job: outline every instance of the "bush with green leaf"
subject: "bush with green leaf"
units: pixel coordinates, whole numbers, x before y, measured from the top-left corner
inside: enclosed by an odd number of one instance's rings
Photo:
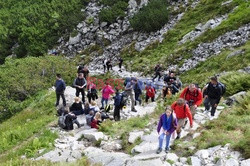
[[[168,15],[167,4],[166,0],[151,0],[148,5],[143,7],[138,13],[134,15],[132,19],[130,19],[131,26],[132,26],[134,30],[139,31],[149,32],[156,31],[162,28],[168,21]]]

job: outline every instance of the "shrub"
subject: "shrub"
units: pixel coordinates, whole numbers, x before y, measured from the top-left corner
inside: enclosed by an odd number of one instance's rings
[[[135,29],[133,30],[139,31],[150,32],[159,30],[163,26],[168,22],[168,15],[167,4],[165,0],[151,0],[148,5],[143,7],[137,14],[136,13],[132,19],[130,19],[131,26]]]
[[[117,2],[111,7],[100,10],[102,11],[99,13],[99,17],[102,22],[114,23],[118,17],[123,18],[126,16],[125,12],[124,12],[127,8],[128,4],[126,2],[122,1],[119,1]]]

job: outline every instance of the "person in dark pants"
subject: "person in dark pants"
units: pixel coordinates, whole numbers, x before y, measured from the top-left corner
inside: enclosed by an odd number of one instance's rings
[[[74,81],[73,85],[76,89],[76,95],[78,98],[81,92],[82,98],[82,102],[85,103],[85,89],[87,81],[86,80],[83,75],[83,73],[79,73],[78,76]]]
[[[142,95],[142,90],[140,85],[139,84],[137,79],[135,79],[134,91],[135,95],[135,105],[137,105],[137,100],[141,106],[142,100],[140,98],[141,93]]]
[[[146,93],[146,102],[147,104],[150,97],[151,99],[151,101],[154,102],[155,96],[155,90],[150,83],[149,85],[147,85],[146,89],[145,87]]]
[[[112,71],[112,63],[110,58],[106,63],[108,73],[109,72],[111,68]]]
[[[64,94],[65,88],[66,90],[66,85],[64,81],[62,80],[61,75],[62,74],[57,74],[56,77],[56,81],[55,85],[56,89],[56,98],[57,98],[56,102],[56,106],[57,106],[59,105],[60,97],[62,97],[64,107],[65,105],[66,107],[66,100]]]
[[[64,129],[67,130],[73,130],[74,128],[73,124],[75,124],[73,123],[77,124],[78,128],[80,128],[82,126],[77,119],[77,117],[74,113],[70,112],[69,113],[69,108],[66,108],[65,113],[66,118],[65,119],[65,123],[66,125]]]
[[[160,81],[161,75],[162,65],[159,64],[155,66],[155,75],[153,79],[153,83],[154,81],[154,79],[158,77],[158,81]]]
[[[209,111],[210,109],[210,107],[212,107],[211,112],[211,121],[214,117],[214,115],[217,107],[219,103],[222,96],[222,89],[221,85],[219,85],[217,78],[218,77],[211,77],[211,81],[205,86],[203,90],[204,96],[204,103],[206,111]]]
[[[116,95],[114,97],[114,107],[115,105],[114,112],[114,117],[115,121],[119,121],[120,119],[120,115],[121,105],[122,95],[123,94],[119,93],[119,89],[116,88]]]
[[[75,102],[71,105],[70,110],[70,112],[74,113],[75,115],[79,115],[84,114],[84,111],[82,107],[82,103],[80,98],[79,97],[75,97],[74,101],[75,99]]]
[[[118,63],[119,67],[119,71],[122,72],[121,68],[122,68],[123,59],[121,57],[117,60],[119,60],[119,65]]]

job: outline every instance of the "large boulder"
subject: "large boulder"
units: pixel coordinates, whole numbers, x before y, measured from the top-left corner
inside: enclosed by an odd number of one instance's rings
[[[104,138],[104,134],[101,132],[88,132],[90,133],[85,133],[83,134],[84,138],[85,138],[90,141],[93,142],[95,142],[103,139]]]
[[[250,159],[246,159],[248,160],[244,160],[241,162],[241,166],[249,166],[250,164]]]
[[[226,101],[225,103],[230,106],[234,104],[234,103],[239,101],[237,100],[245,96],[247,94],[245,93],[247,92],[243,91],[241,92],[240,92],[236,94],[234,94],[234,95],[229,97]]]
[[[192,166],[201,166],[201,161],[198,157],[194,157],[192,156],[191,158]]]
[[[168,153],[166,156],[166,160],[170,160],[176,162],[178,161],[179,157],[174,153]]]

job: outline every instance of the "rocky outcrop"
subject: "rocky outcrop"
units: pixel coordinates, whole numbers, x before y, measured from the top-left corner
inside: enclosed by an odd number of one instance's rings
[[[233,104],[238,102],[239,100],[239,99],[243,98],[246,94],[245,90],[244,92],[243,90],[242,92],[240,92],[236,94],[235,94],[232,96],[228,97],[226,101],[225,102],[227,105],[232,106]]]
[[[242,45],[246,43],[247,39],[248,41],[250,37],[250,24],[248,24],[239,28],[239,29],[228,32],[214,40],[213,42],[209,43],[203,43],[199,44],[197,48],[192,51],[193,56],[191,58],[184,60],[184,64],[179,68],[180,72],[184,72],[193,68],[199,64],[200,62],[204,61],[208,58],[213,55],[217,55],[221,53],[222,49],[229,48],[237,47]],[[177,68],[177,66],[172,66],[169,68]]]

